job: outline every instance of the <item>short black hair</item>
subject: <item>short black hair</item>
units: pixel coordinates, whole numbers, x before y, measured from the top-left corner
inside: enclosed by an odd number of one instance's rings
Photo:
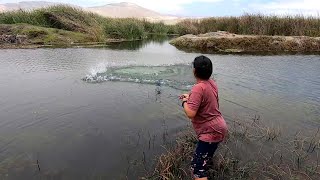
[[[210,79],[213,70],[212,69],[212,64],[211,60],[207,57],[202,55],[195,58],[193,62],[193,67],[195,70],[195,76],[200,79],[205,80],[206,80]]]

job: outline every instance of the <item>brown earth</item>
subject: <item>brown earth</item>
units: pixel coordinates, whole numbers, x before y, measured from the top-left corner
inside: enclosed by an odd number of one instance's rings
[[[222,31],[212,32],[204,34],[196,35],[185,35],[177,38],[171,41],[170,43],[180,49],[185,50],[213,53],[320,53],[320,37],[294,36],[267,36],[245,35],[239,35],[226,32]]]

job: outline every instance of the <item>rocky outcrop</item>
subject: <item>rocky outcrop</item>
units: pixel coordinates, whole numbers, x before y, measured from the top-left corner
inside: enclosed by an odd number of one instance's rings
[[[2,34],[4,35],[0,35],[0,44],[23,44],[27,42],[27,36],[23,35],[8,35]]]
[[[194,35],[187,35],[179,37],[171,41],[170,43],[180,49],[184,50],[188,50],[211,53],[277,53],[320,53],[320,37],[294,36],[267,36],[245,35],[239,35],[226,32],[222,31],[212,32],[206,34]]]

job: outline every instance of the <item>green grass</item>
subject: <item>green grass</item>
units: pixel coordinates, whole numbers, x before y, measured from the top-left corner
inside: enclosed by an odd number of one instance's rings
[[[97,41],[103,40],[104,36],[103,29],[101,25],[103,18],[99,16],[92,13],[85,12],[79,9],[66,6],[52,6],[52,7],[30,11],[25,11],[21,10],[9,12],[1,13],[0,16],[0,24],[16,24],[23,23],[31,25],[43,27],[60,29],[69,31],[78,32],[84,33],[89,35]]]
[[[139,20],[135,19],[128,18],[126,19],[112,19],[110,18],[105,20],[104,27],[104,31],[106,35],[110,38],[121,39],[127,39],[131,40],[138,39],[142,39],[146,37],[146,31],[145,31],[143,22]]]
[[[129,18],[122,19],[112,18],[106,18],[99,15],[68,6],[59,5],[32,11],[26,11],[22,10],[0,13],[0,24],[18,24],[22,23],[42,27],[59,29],[69,31],[82,33],[90,36],[93,41],[104,41],[109,38],[116,39],[121,39],[132,40],[145,38],[147,34],[169,34],[167,33],[177,34],[176,29],[173,25],[166,25],[163,23],[151,23],[144,20],[141,20]]]
[[[41,27],[27,24],[20,24],[10,25],[0,24],[0,34],[13,34],[26,35],[28,38],[29,43],[34,44],[44,45],[49,44],[66,44],[79,43],[90,42],[94,41],[90,35],[78,32],[75,32],[58,29]]]
[[[180,34],[179,29],[177,25],[167,25],[162,22],[158,22],[156,23],[150,22],[146,20],[143,21],[145,31],[149,33],[156,34]]]

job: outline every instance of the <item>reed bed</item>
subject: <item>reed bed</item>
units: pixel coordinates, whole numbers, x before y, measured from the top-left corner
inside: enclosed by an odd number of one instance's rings
[[[178,25],[182,31],[180,34],[202,34],[210,32],[222,31],[226,31],[231,33],[249,35],[268,35],[272,36],[276,35],[283,36],[305,36],[320,37],[320,17],[315,17],[299,15],[292,16],[292,15],[283,16],[255,14],[246,14],[238,17],[216,17],[201,19],[188,19],[178,23]]]

